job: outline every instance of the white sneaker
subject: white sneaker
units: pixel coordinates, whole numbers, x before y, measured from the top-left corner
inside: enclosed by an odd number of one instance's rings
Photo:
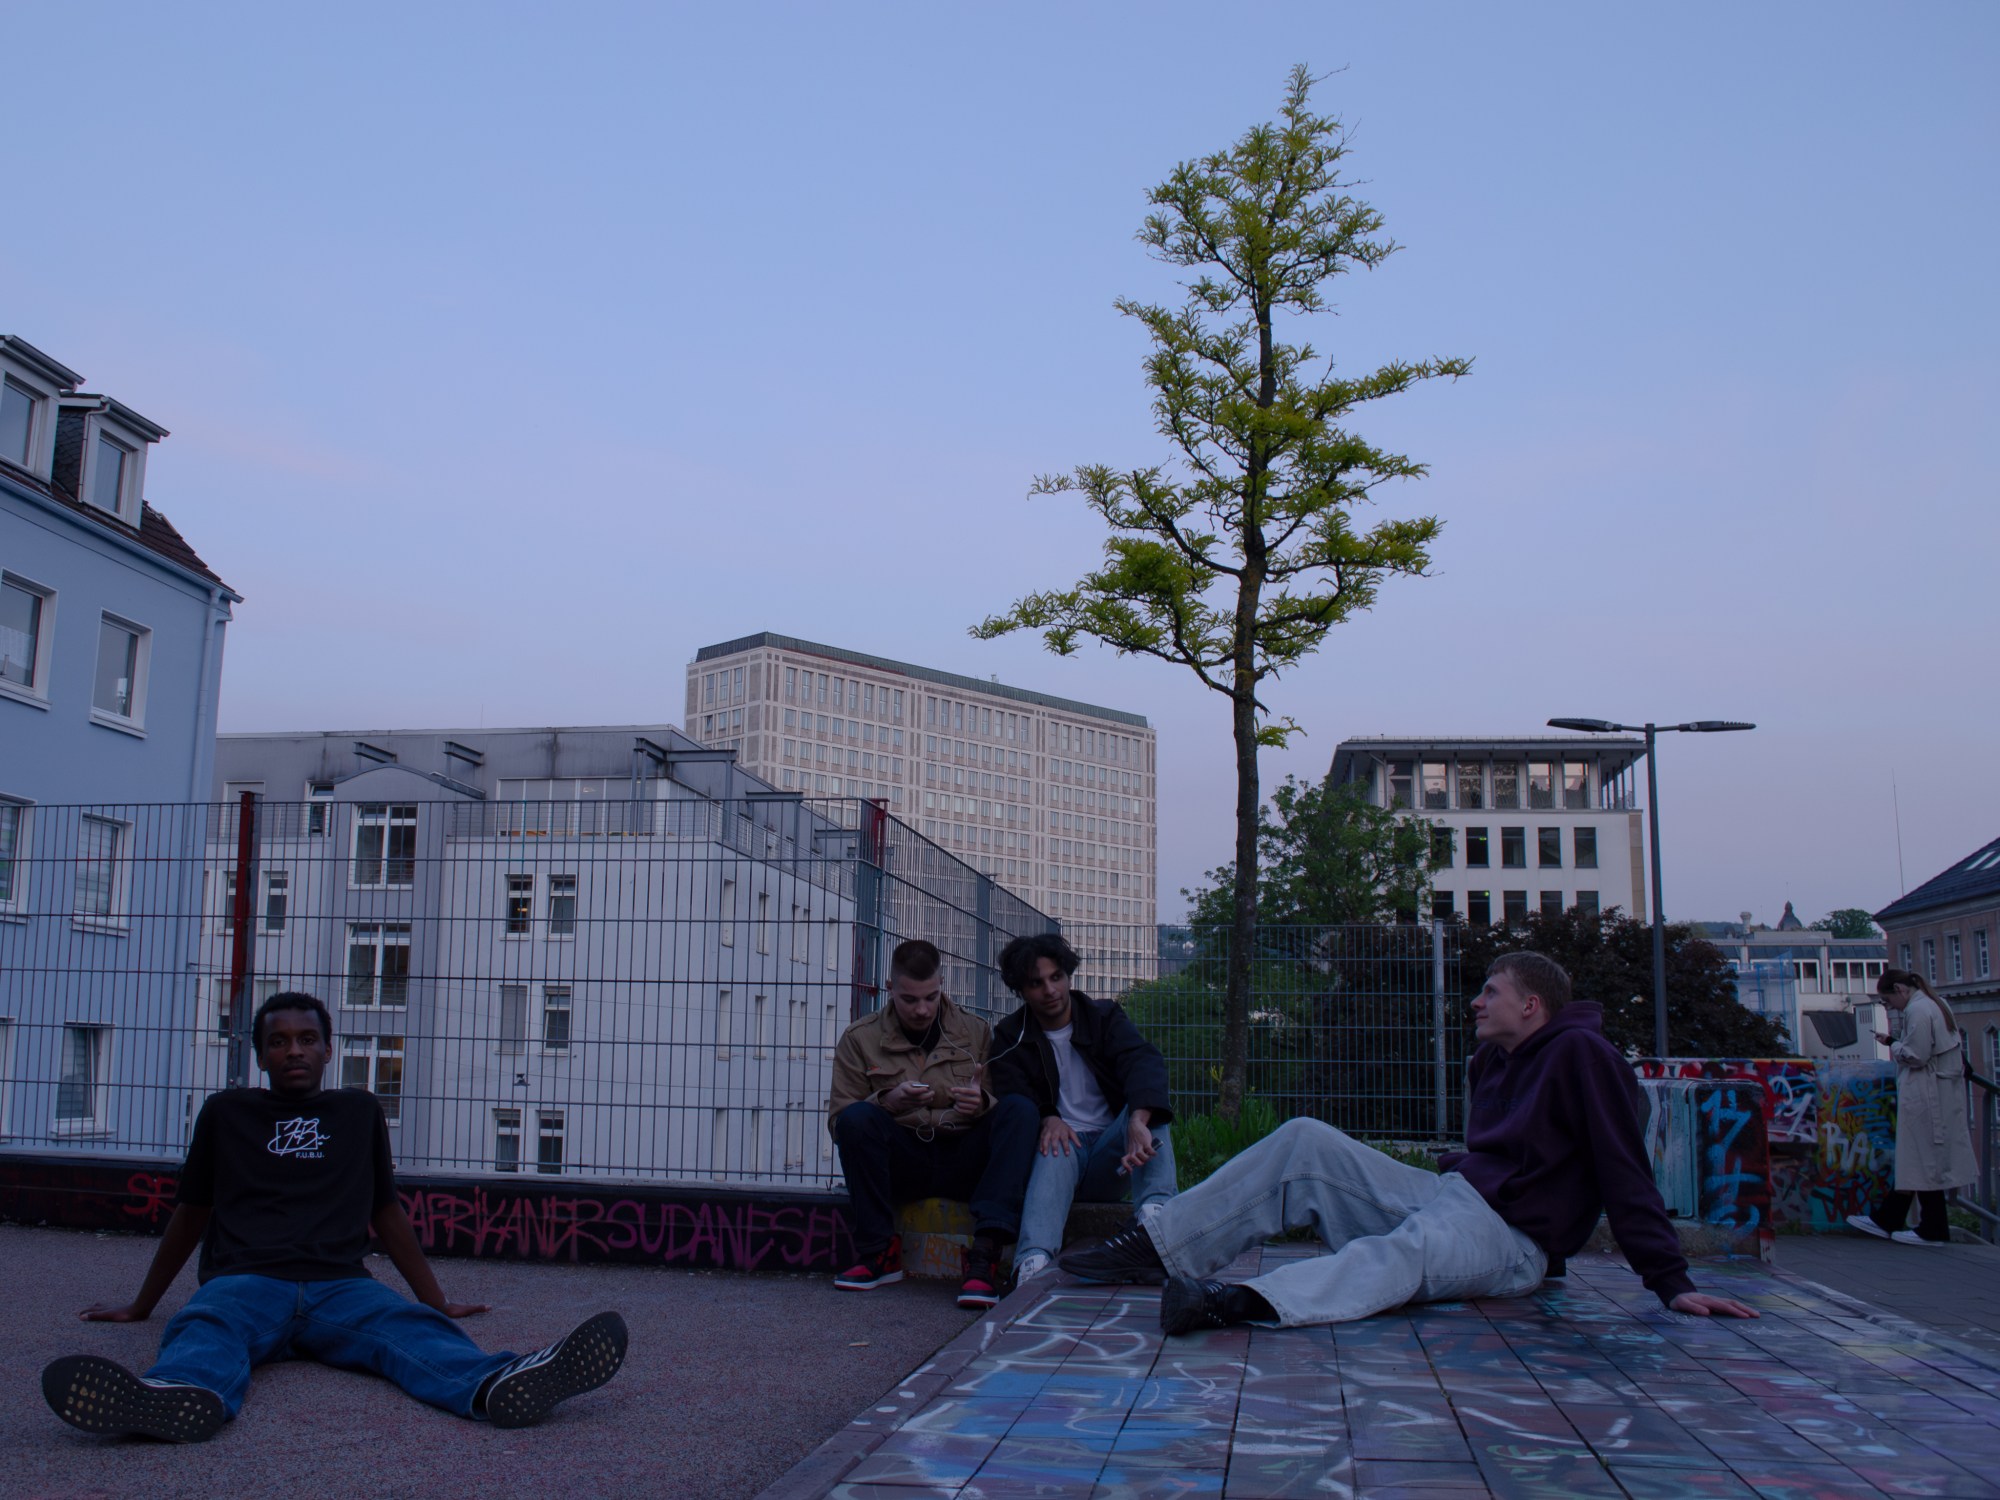
[[[1021,1285],[1048,1270],[1051,1264],[1051,1256],[1039,1251],[1028,1252],[1014,1263],[1014,1274],[1016,1286]]]
[[[1948,1242],[1940,1240],[1932,1240],[1924,1238],[1912,1230],[1899,1230],[1889,1236],[1894,1242],[1930,1247],[1939,1247]]]
[[[1869,1214],[1848,1214],[1845,1221],[1850,1227],[1873,1237],[1886,1239],[1891,1238],[1890,1232],[1882,1228]]]

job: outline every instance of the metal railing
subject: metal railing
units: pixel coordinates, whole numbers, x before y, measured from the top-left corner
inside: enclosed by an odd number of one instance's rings
[[[905,937],[925,936],[943,951],[947,992],[989,1018],[1015,1008],[995,965],[1010,938],[1055,927],[1045,915],[872,804],[759,795],[727,803],[666,793],[652,800],[552,803],[339,801],[28,809],[0,887],[0,1149],[169,1160],[182,1154],[199,1103],[219,1088],[258,1082],[247,1029],[254,1006],[278,990],[304,990],[328,1004],[335,1034],[328,1084],[376,1091],[392,1121],[398,1163],[408,1171],[835,1186],[839,1173],[823,1115],[833,1046],[849,1021],[881,1004],[890,949]],[[1363,1135],[1442,1138],[1460,1133],[1463,1039],[1454,928],[1425,927],[1259,930],[1248,1087],[1281,1115],[1311,1114]],[[1168,1057],[1175,1107],[1183,1115],[1213,1109],[1220,1077],[1225,933],[1109,924],[1063,929],[1084,958],[1078,988],[1122,1001]]]
[[[1956,1205],[1971,1212],[1981,1223],[1980,1235],[1989,1243],[2000,1242],[2000,1198],[1996,1198],[1996,1120],[2000,1118],[2000,1088],[1993,1081],[1968,1068],[1965,1073],[1970,1119],[1978,1121],[1975,1127],[1979,1175],[1970,1195],[1961,1190]]]

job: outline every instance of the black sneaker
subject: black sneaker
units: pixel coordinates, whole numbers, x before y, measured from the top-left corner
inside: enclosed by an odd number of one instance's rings
[[[214,1436],[229,1418],[220,1395],[203,1387],[148,1380],[105,1358],[87,1355],[60,1357],[45,1367],[41,1379],[44,1397],[59,1417],[79,1429],[97,1434],[140,1435],[173,1442],[202,1442]]]
[[[1144,1225],[1134,1220],[1113,1236],[1060,1254],[1057,1261],[1065,1272],[1089,1281],[1122,1284],[1159,1285],[1168,1280],[1165,1267]]]
[[[1187,1334],[1202,1329],[1228,1327],[1233,1321],[1224,1310],[1225,1284],[1219,1281],[1170,1277],[1165,1284],[1161,1299],[1160,1320],[1162,1330],[1170,1336]]]
[[[956,1300],[958,1307],[970,1309],[991,1308],[1000,1300],[1002,1280],[998,1265],[999,1257],[997,1249],[990,1242],[975,1239],[963,1254],[963,1276],[961,1288]]]
[[[899,1282],[905,1278],[901,1258],[900,1236],[892,1236],[887,1246],[873,1256],[865,1257],[854,1265],[836,1275],[834,1282],[836,1288],[848,1290],[870,1290],[883,1285]]]
[[[517,1428],[539,1421],[560,1402],[602,1386],[618,1372],[628,1347],[627,1325],[617,1312],[605,1312],[590,1318],[557,1342],[515,1360],[487,1380],[482,1410],[495,1427]]]

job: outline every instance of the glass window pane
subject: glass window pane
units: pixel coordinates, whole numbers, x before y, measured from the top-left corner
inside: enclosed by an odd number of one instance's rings
[[[1562,862],[1561,851],[1561,828],[1538,828],[1538,868],[1559,868]]]
[[[1503,895],[1503,920],[1510,925],[1524,924],[1527,919],[1527,893],[1523,891],[1505,891]]]
[[[114,888],[120,829],[118,825],[102,819],[86,817],[80,820],[74,910],[76,914],[91,917],[108,917],[113,915]]]
[[[1551,808],[1555,805],[1554,796],[1555,763],[1547,761],[1530,761],[1528,771],[1529,808]]]
[[[0,384],[0,455],[21,466],[27,466],[34,403],[34,399],[26,389],[10,380]]]
[[[11,904],[16,900],[17,890],[16,870],[19,852],[22,810],[18,804],[0,803],[0,904]],[[0,1058],[0,1066],[5,1066],[5,1060]]]
[[[127,452],[123,447],[109,438],[100,435],[94,459],[90,500],[94,505],[106,510],[117,512]]]
[[[1408,760],[1390,761],[1389,771],[1390,791],[1390,807],[1407,808],[1414,805],[1413,789],[1415,762]]]
[[[1461,809],[1477,810],[1484,806],[1484,765],[1478,762],[1459,762],[1457,769],[1458,791],[1458,804]]]
[[[372,1006],[375,1002],[375,987],[377,944],[377,930],[373,928],[356,928],[351,932],[348,959],[346,1004],[350,1006]]]
[[[41,596],[11,583],[0,583],[0,679],[26,687],[36,687],[36,669],[43,601]]]
[[[1588,827],[1579,827],[1574,832],[1574,866],[1579,869],[1597,869],[1597,829]]]
[[[1487,867],[1489,863],[1489,836],[1488,829],[1480,827],[1466,829],[1466,862],[1469,867]]]
[[[65,1026],[62,1070],[58,1082],[56,1116],[63,1120],[87,1120],[94,1117],[95,1069],[99,1032],[95,1027]]]
[[[1520,805],[1520,768],[1518,763],[1502,762],[1495,764],[1493,770],[1493,807],[1500,809],[1517,809]]]
[[[1502,864],[1504,868],[1525,868],[1525,829],[1518,827],[1502,828]]]
[[[104,619],[101,623],[93,706],[103,712],[129,718],[132,714],[134,677],[138,650],[137,633]]]
[[[1443,762],[1426,762],[1422,765],[1422,784],[1423,806],[1426,810],[1442,810],[1448,808],[1448,768]]]
[[[1563,766],[1563,806],[1568,809],[1587,809],[1588,763],[1580,761],[1564,761]]]
[[[1491,918],[1490,903],[1490,891],[1468,891],[1466,916],[1469,924],[1477,926],[1490,925]]]
[[[384,928],[384,943],[381,956],[381,1004],[385,1006],[403,1006],[407,1004],[410,967],[409,928]]]
[[[1540,912],[1545,917],[1557,917],[1562,914],[1563,905],[1560,891],[1541,891],[1540,896]]]

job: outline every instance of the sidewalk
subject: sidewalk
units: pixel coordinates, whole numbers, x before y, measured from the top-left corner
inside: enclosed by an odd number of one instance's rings
[[[1614,1257],[1590,1254],[1572,1262],[1570,1278],[1522,1299],[1419,1307],[1332,1329],[1226,1330],[1165,1342],[1157,1329],[1158,1291],[1040,1279],[1011,1297],[770,1489],[763,1500],[1015,1500],[1019,1497],[1368,1497],[1520,1496],[1751,1497],[2000,1496],[2000,1344],[1968,1344],[1780,1269],[1745,1260],[1697,1265],[1701,1285],[1759,1307],[1760,1320],[1705,1320],[1668,1313]],[[1888,1284],[1869,1250],[1930,1257],[1935,1294],[1907,1293],[1909,1308],[2000,1291],[2000,1253],[1980,1247],[1934,1251],[1869,1243],[1823,1247],[1816,1269]],[[1306,1250],[1288,1245],[1251,1253],[1227,1274],[1235,1278]]]

